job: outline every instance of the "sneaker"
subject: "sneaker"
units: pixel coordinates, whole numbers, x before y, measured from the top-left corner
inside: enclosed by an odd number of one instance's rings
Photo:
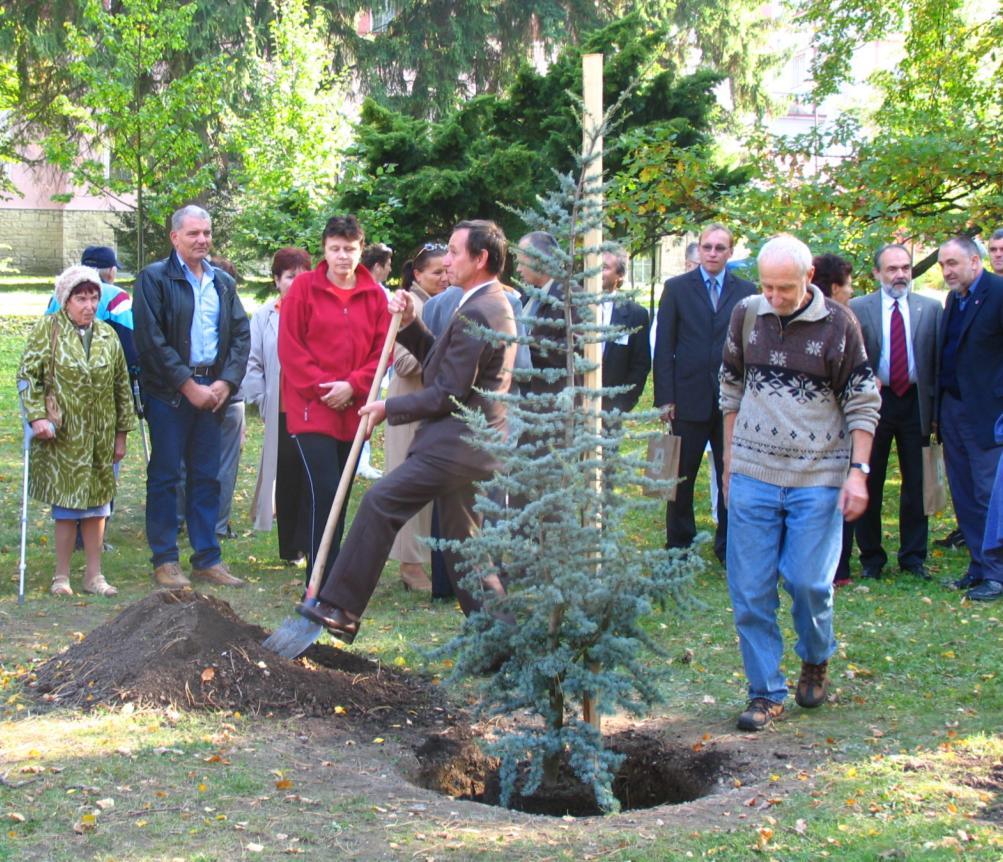
[[[828,683],[827,670],[828,661],[817,664],[807,662],[803,662],[799,679],[796,689],[795,698],[797,704],[804,708],[815,708],[824,703],[826,699]]]
[[[172,561],[160,565],[156,567],[153,573],[153,578],[158,586],[169,589],[176,589],[190,586],[190,581],[182,572],[178,562]]]
[[[226,564],[221,562],[204,569],[192,569],[192,579],[212,583],[217,585],[237,587],[243,587],[245,582],[231,574]]]
[[[763,729],[772,722],[780,719],[785,714],[784,704],[774,702],[764,698],[758,697],[750,700],[745,711],[739,715],[737,725],[739,729],[750,731],[758,731]]]

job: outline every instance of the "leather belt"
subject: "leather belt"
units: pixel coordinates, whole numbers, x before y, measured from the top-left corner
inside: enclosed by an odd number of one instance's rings
[[[199,366],[189,366],[193,376],[213,376],[214,372],[214,365],[201,365]]]

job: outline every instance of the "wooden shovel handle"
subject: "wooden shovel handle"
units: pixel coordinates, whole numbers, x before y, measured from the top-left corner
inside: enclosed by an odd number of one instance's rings
[[[316,598],[338,520],[353,479],[358,458],[365,439],[368,422],[368,417],[362,417],[357,430],[346,462],[343,466],[341,476],[312,569],[305,597],[309,600]],[[375,401],[400,324],[401,312],[392,315],[374,378],[367,398],[366,405]]]

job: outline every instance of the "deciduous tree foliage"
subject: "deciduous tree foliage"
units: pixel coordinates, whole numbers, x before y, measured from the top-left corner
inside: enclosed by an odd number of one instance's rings
[[[845,116],[831,127],[788,139],[757,135],[748,142],[754,180],[709,207],[743,228],[754,243],[782,229],[795,230],[817,251],[837,251],[851,257],[865,273],[873,250],[891,239],[934,245],[953,233],[993,230],[1003,219],[1003,165],[999,158],[1001,135],[999,119],[1003,98],[1000,83],[1003,14],[997,4],[944,0],[854,0],[836,5],[807,0],[801,4],[802,19],[817,28],[816,99],[835,91],[847,78],[852,50],[863,40],[887,37],[899,26],[904,34],[903,57],[891,70],[873,76],[878,97],[874,104]]]

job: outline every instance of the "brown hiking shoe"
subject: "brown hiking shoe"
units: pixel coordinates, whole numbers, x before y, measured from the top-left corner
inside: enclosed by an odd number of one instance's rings
[[[190,581],[182,572],[178,562],[174,561],[161,564],[156,567],[153,573],[153,578],[158,586],[169,589],[176,589],[190,586]]]
[[[799,680],[796,689],[795,699],[798,705],[804,708],[816,708],[826,701],[828,683],[827,670],[828,661],[817,664],[813,664],[803,661]]]
[[[243,587],[245,582],[231,574],[226,564],[221,562],[204,569],[192,569],[192,579],[211,583],[224,586]]]
[[[737,724],[739,729],[753,731],[761,730],[773,721],[778,720],[783,716],[785,710],[783,704],[774,702],[764,698],[753,698],[748,704],[746,710],[740,714]]]

